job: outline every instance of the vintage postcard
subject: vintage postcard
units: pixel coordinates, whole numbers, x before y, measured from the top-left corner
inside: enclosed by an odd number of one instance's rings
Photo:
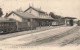
[[[0,0],[0,50],[80,50],[80,0]]]

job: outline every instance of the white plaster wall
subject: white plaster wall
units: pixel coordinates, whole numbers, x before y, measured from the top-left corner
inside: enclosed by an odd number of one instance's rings
[[[31,14],[35,15],[35,16],[39,17],[39,13],[31,8],[26,12],[30,13],[31,10]]]
[[[13,13],[14,14],[11,14],[8,18],[14,19],[20,22],[22,22],[22,18],[18,16]]]

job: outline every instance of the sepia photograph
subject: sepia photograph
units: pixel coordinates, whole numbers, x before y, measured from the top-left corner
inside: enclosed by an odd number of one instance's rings
[[[80,0],[0,0],[0,50],[80,50]]]

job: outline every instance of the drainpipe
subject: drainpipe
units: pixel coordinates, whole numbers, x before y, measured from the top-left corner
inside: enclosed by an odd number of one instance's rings
[[[30,28],[32,31],[32,19],[30,19]]]
[[[18,22],[16,22],[16,27],[18,32]]]

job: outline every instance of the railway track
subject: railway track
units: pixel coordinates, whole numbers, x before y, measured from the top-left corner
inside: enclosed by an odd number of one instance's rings
[[[22,44],[26,46],[30,46],[34,45],[32,46],[36,45],[40,45],[45,43],[49,43],[50,42],[55,41],[66,36],[74,33],[79,30],[79,27],[77,26],[73,28],[72,29],[65,32],[61,34],[56,35],[54,36],[55,35],[42,39],[36,39],[36,41],[31,41],[31,42],[27,44]]]
[[[74,44],[79,45],[80,43],[80,36],[78,31],[77,33],[77,37],[76,35],[70,39],[66,40],[67,41],[62,42],[61,46],[63,46],[71,44],[76,45]]]
[[[62,42],[61,46],[70,45],[68,44],[73,44],[73,42],[78,43],[76,42],[75,41],[80,39],[80,35],[78,36],[76,36],[70,39],[66,40],[63,42]]]
[[[77,39],[70,44],[73,44],[80,45],[80,37],[77,37],[79,38],[75,38]]]

